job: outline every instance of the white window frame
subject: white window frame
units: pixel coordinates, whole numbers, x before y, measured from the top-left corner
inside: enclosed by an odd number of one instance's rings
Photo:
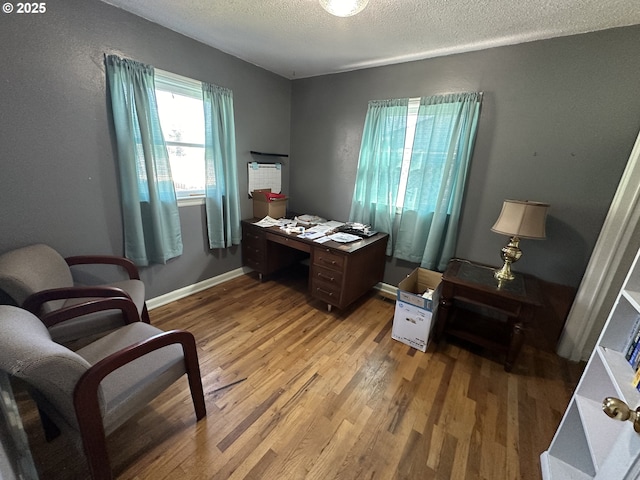
[[[154,71],[155,81],[155,91],[159,90],[196,99],[202,102],[203,100],[201,82],[196,80],[156,68]],[[204,191],[202,194],[197,194],[187,197],[180,197],[177,199],[179,207],[193,205],[204,205],[205,197]],[[165,137],[165,143],[168,147],[172,146],[185,147],[192,147],[205,148],[204,144],[184,142],[169,140]],[[206,173],[203,171],[203,178]]]

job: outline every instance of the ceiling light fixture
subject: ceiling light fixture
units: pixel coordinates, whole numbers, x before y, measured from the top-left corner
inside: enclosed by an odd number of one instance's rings
[[[340,17],[347,17],[352,16],[362,11],[368,4],[369,0],[319,0],[320,5],[328,12],[333,15]]]

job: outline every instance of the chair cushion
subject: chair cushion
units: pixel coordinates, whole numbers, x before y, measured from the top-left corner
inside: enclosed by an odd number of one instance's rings
[[[120,310],[108,310],[82,316],[75,318],[53,326],[49,330],[52,337],[55,341],[64,344],[68,344],[80,338],[85,338],[112,330],[124,326],[124,321]],[[145,303],[145,287],[143,281],[135,280],[126,280],[106,285],[120,288],[127,292],[136,306],[140,317]],[[87,298],[73,298],[65,301],[63,306],[66,307],[85,302]]]
[[[146,405],[186,372],[184,362],[182,347],[176,344],[161,348],[129,363],[108,375],[102,382],[101,387],[105,400],[103,414],[105,432],[109,434],[135,413]],[[136,322],[119,329],[80,349],[76,353],[92,365],[115,352],[163,332],[147,323]]]
[[[73,280],[70,269],[62,256],[48,245],[37,244],[10,251],[0,256],[0,288],[15,300],[18,305],[22,305],[27,298],[34,293],[49,289],[69,287],[73,286]],[[51,302],[44,309],[48,312],[61,307],[63,301]]]
[[[103,286],[117,287],[121,289],[128,293],[132,300],[135,304],[138,310],[139,314],[141,314],[145,303],[145,287],[144,283],[140,280],[134,279],[129,279],[108,284]]]

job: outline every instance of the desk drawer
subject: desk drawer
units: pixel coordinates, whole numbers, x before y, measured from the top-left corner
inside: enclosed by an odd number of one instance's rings
[[[298,240],[294,237],[290,237],[279,235],[270,232],[266,232],[266,239],[271,242],[278,243],[294,249],[309,253],[311,252],[311,246],[302,241]]]
[[[246,257],[242,260],[244,260],[244,265],[258,272],[259,273],[263,273],[265,268],[265,266],[262,260],[263,259],[256,258]]]
[[[252,229],[245,228],[243,232],[243,236],[242,240],[246,245],[250,245],[256,248],[260,248],[263,243],[265,238],[264,234],[258,234],[253,232]]]
[[[324,285],[326,289],[339,290],[342,288],[343,272],[329,269],[314,265],[312,268],[312,281]]]
[[[314,277],[311,282],[311,293],[313,297],[332,305],[339,305],[341,301],[341,290],[340,286],[333,285],[329,284],[319,281]]]
[[[242,255],[243,263],[247,266],[262,273],[264,267],[265,253],[260,244],[243,243],[242,248]]]
[[[313,264],[330,269],[336,271],[342,272],[344,267],[345,259],[344,255],[342,255],[335,253],[328,248],[314,248]]]

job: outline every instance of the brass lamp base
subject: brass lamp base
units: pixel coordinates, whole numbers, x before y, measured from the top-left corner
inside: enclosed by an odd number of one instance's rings
[[[515,277],[511,270],[511,264],[515,262],[521,258],[522,252],[519,247],[519,243],[520,239],[516,236],[512,236],[508,244],[501,249],[501,258],[503,259],[504,263],[501,269],[494,271],[494,277],[500,282],[509,281],[514,279]]]

